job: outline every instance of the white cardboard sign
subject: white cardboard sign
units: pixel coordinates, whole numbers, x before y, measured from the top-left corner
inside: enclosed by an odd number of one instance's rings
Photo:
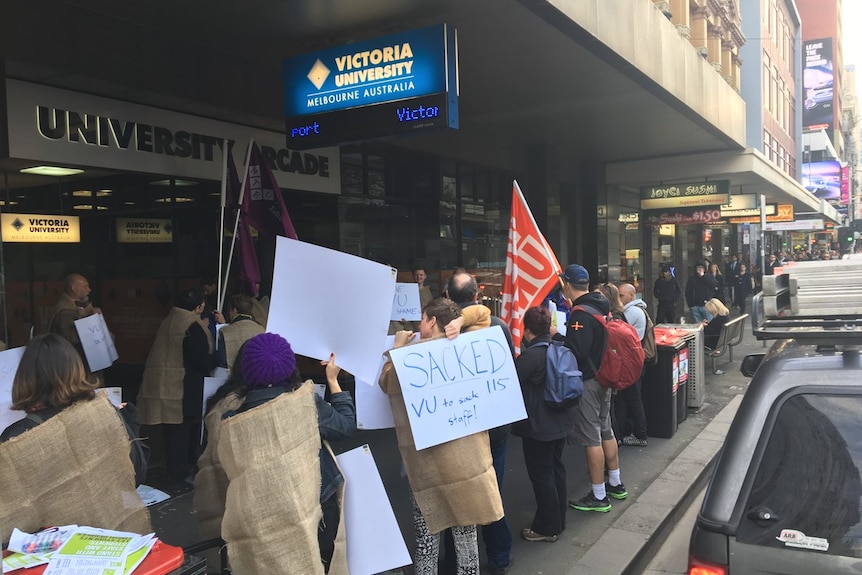
[[[371,575],[391,570],[411,563],[411,559],[371,452],[367,444],[336,456],[336,458],[345,478],[345,491],[344,512],[346,533],[348,570],[351,575]]]
[[[396,269],[346,253],[283,237],[277,237],[272,294],[266,331],[279,334],[287,340],[296,354],[320,360],[327,360],[332,352],[336,353],[338,365],[362,381],[372,381],[378,367],[380,355],[384,352],[395,289]]]
[[[0,352],[0,434],[7,427],[13,423],[25,417],[25,412],[21,411],[14,411],[10,409],[12,403],[11,396],[12,384],[22,356],[26,347],[18,347]]]
[[[357,419],[357,427],[362,430],[385,429],[394,428],[394,423],[389,398],[382,390],[379,385],[379,378],[386,360],[381,353],[379,366],[374,379],[369,382],[356,380],[355,391],[355,399]],[[394,336],[387,336],[386,343],[386,349],[391,349],[394,343]]]
[[[90,371],[94,372],[99,371],[111,366],[119,357],[112,338],[102,314],[97,313],[78,320],[74,321]]]
[[[418,284],[414,283],[402,283],[398,282],[396,285],[392,308],[391,321],[399,321],[403,319],[410,321],[420,321],[422,312]]]
[[[508,343],[501,328],[494,326],[477,331],[464,333],[453,340],[442,338],[394,349],[390,353],[401,387],[416,448],[422,449],[526,418],[526,412],[517,374]]]

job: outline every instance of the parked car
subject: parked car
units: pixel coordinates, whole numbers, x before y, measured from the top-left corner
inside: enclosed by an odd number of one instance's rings
[[[859,573],[862,559],[862,325],[859,303],[862,295],[857,279],[843,280],[851,270],[862,271],[862,262],[811,262],[824,271],[835,265],[835,273],[811,274],[808,285],[820,284],[821,290],[832,290],[842,307],[826,317],[796,316],[786,311],[793,302],[774,292],[774,285],[765,284],[753,305],[753,328],[760,339],[779,338],[767,353],[745,357],[741,370],[752,379],[726,437],[690,538],[689,575],[778,574],[818,574]],[[815,307],[813,292],[796,291],[797,305]],[[765,317],[763,300],[772,297],[773,318]]]

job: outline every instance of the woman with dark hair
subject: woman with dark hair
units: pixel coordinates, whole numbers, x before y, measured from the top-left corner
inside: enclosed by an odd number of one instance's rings
[[[176,303],[160,326],[147,360],[138,397],[141,423],[150,425],[163,424],[166,463],[171,489],[175,491],[188,490],[193,484],[193,468],[199,456],[203,406],[202,402],[204,377],[208,376],[217,364],[213,354],[213,342],[207,326],[199,319],[205,307],[205,295],[200,289],[192,288],[180,292]]]
[[[512,429],[513,434],[521,437],[525,464],[533,489],[536,502],[536,510],[530,527],[522,529],[520,536],[528,542],[555,542],[566,526],[567,501],[566,472],[562,457],[568,431],[574,416],[574,410],[554,410],[545,405],[544,396],[548,347],[551,343],[550,327],[551,319],[548,309],[544,307],[532,307],[525,312],[523,322],[522,352],[515,362],[527,413],[527,419],[514,423]]]
[[[98,384],[87,379],[87,374],[79,355],[73,346],[61,336],[54,334],[44,334],[36,337],[29,342],[23,354],[14,378],[12,388],[12,409],[26,412],[26,417],[8,426],[0,435],[0,443],[29,431],[79,401],[89,401],[94,399]],[[130,456],[135,469],[136,483],[143,482],[147,469],[147,453],[138,437],[137,413],[134,405],[126,403],[119,409],[128,437],[132,444]]]

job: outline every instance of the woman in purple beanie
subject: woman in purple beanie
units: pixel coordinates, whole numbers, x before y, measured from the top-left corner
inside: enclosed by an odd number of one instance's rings
[[[226,414],[226,418],[261,406],[285,393],[293,392],[303,385],[302,377],[296,367],[296,357],[289,343],[279,335],[265,332],[250,339],[243,348],[241,358],[241,371],[247,387],[247,393],[243,404],[233,413]],[[335,354],[331,353],[329,361],[324,361],[329,397],[328,402],[315,393],[318,426],[321,440],[333,441],[350,437],[356,432],[356,415],[354,402],[349,392],[343,391],[337,379],[340,369],[335,362]],[[337,494],[344,480],[330,451],[323,445],[319,451],[321,479],[320,501],[323,514],[318,531],[321,560],[327,573],[334,553],[335,540],[340,520],[340,509]]]

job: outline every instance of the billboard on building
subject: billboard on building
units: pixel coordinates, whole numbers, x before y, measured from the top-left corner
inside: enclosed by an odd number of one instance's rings
[[[840,204],[842,200],[842,167],[840,162],[836,160],[818,162],[802,163],[802,182],[804,187],[817,198],[825,199],[831,204]]]
[[[803,74],[804,99],[803,116],[803,127],[811,129],[820,128],[826,128],[830,133],[834,126],[834,116],[833,103],[834,99],[833,48],[833,38],[825,38],[805,42],[805,50]]]

